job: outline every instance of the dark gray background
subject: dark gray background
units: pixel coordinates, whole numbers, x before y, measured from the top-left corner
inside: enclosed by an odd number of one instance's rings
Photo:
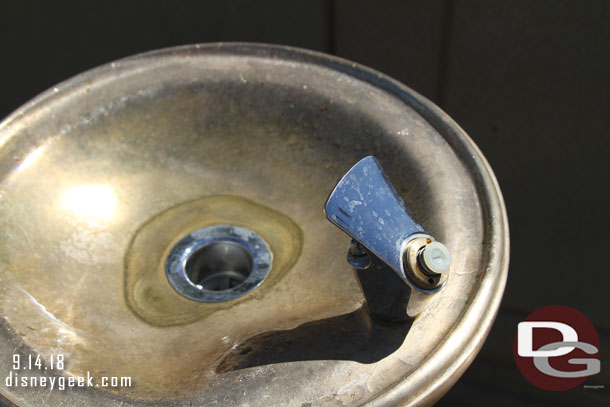
[[[465,375],[438,406],[465,405],[609,405],[610,383],[606,355],[610,350],[610,307],[608,258],[610,217],[607,212],[609,199],[610,59],[610,0],[505,0],[359,1],[350,0],[268,1],[106,1],[94,3],[86,1],[53,2],[3,1],[0,16],[0,118],[45,89],[84,70],[135,53],[180,44],[221,41],[253,41],[291,45],[330,53],[368,65],[396,78],[431,99],[452,116],[473,138],[494,168],[505,197],[511,229],[511,268],[501,311],[484,348]],[[520,375],[513,361],[512,345],[517,323],[536,308],[553,304],[571,305],[590,317],[601,335],[602,373],[589,379],[588,384],[604,384],[604,390],[579,388],[563,393],[546,392],[533,387]]]

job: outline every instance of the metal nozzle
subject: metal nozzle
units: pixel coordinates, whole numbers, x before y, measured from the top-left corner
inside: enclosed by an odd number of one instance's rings
[[[364,260],[363,255],[372,256],[393,270],[406,284],[427,292],[440,288],[446,280],[450,268],[451,258],[448,248],[425,232],[422,226],[417,223],[392,185],[377,159],[369,155],[356,163],[343,177],[335,187],[326,202],[325,209],[328,219],[351,237],[355,243],[348,254],[348,262],[357,268],[363,269],[369,266],[372,259]]]

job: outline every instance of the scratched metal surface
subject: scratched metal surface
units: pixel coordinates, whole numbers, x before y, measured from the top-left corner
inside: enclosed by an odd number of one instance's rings
[[[0,386],[1,395],[19,405],[182,405],[190,403],[213,405],[317,405],[419,405],[432,403],[445,393],[474,358],[494,318],[507,275],[508,235],[503,202],[491,170],[474,144],[451,119],[415,92],[379,73],[349,62],[306,51],[271,46],[214,44],[170,49],[119,61],[85,73],[42,94],[0,124],[0,370],[10,371],[10,354],[67,355],[67,375],[115,375],[132,377],[133,387],[109,391],[83,389],[66,392]],[[230,350],[258,335],[349,314],[362,307],[363,296],[344,258],[350,239],[326,220],[322,210],[330,189],[355,162],[367,155],[377,156],[398,192],[425,229],[448,245],[454,255],[452,273],[444,290],[432,296],[415,296],[409,312],[418,317],[397,351],[372,363],[359,363],[348,358],[292,361],[220,373],[215,369]],[[218,305],[197,303],[176,296],[162,274],[164,256],[186,232],[223,221],[252,229],[268,242],[279,265],[263,285],[235,302]],[[331,347],[351,339],[339,333],[324,346]],[[382,344],[370,343],[371,351]]]

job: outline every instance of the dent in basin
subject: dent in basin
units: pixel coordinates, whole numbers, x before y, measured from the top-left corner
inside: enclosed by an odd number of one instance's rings
[[[262,296],[290,270],[299,258],[303,243],[303,234],[299,226],[288,217],[274,210],[241,197],[226,195],[215,195],[188,202],[171,208],[161,213],[146,223],[139,229],[131,243],[125,260],[125,296],[130,309],[141,319],[149,324],[162,327],[179,325],[191,323],[222,309],[227,309],[242,301],[247,301]],[[247,295],[231,301],[220,303],[201,303],[187,299],[176,292],[168,282],[165,271],[166,258],[173,246],[184,236],[195,230],[218,224],[229,224],[250,229],[258,234],[268,243],[273,254],[273,266],[268,276],[262,284]]]

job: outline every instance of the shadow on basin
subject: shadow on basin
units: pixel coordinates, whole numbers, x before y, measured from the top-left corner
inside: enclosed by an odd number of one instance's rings
[[[266,332],[252,337],[232,350],[220,363],[215,370],[219,374],[252,367],[285,362],[321,360],[349,360],[367,364],[374,363],[388,356],[401,346],[412,324],[412,320],[408,321],[389,323],[378,321],[371,317],[365,305],[359,310],[339,316],[307,323],[290,330]]]

